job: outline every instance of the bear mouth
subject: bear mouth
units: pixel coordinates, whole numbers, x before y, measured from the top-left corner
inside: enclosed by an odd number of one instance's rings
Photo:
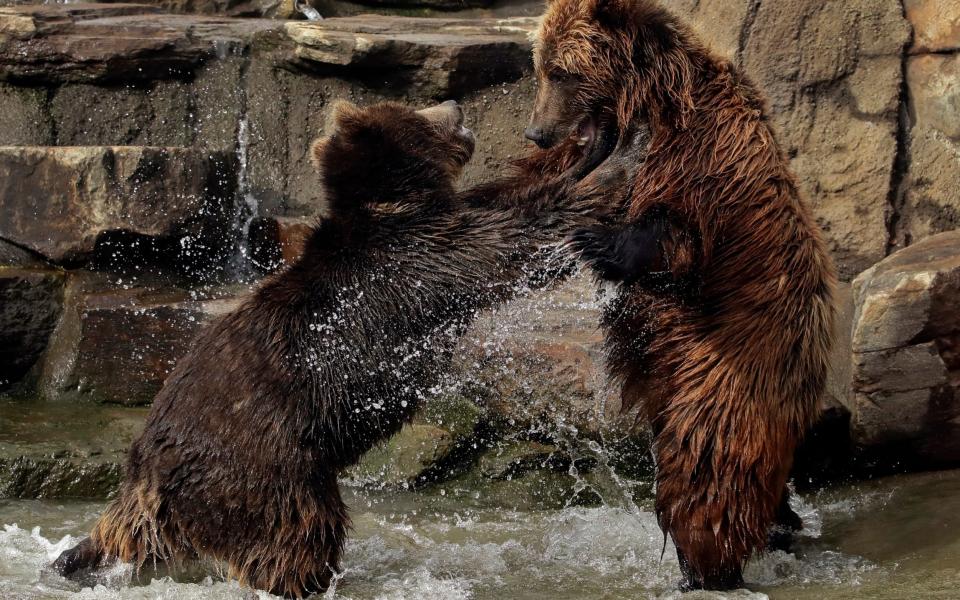
[[[476,138],[474,133],[470,129],[466,127],[462,124],[460,124],[458,129],[456,132],[456,137],[462,141],[467,143],[471,145],[475,144]]]
[[[457,158],[458,163],[462,166],[472,158],[476,144],[476,138],[474,133],[468,128],[460,124],[454,134],[454,138],[456,146],[459,150]]]
[[[588,173],[610,156],[616,145],[618,138],[618,131],[615,124],[602,122],[596,115],[591,114],[584,117],[579,123],[571,136],[574,140],[577,147],[581,149],[582,155],[579,171],[584,174]]]

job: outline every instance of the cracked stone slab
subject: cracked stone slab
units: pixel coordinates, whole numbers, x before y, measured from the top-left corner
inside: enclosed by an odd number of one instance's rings
[[[853,327],[852,420],[853,441],[863,449],[887,452],[898,461],[920,460],[943,465],[960,463],[960,230],[932,236],[895,253],[863,273],[853,283],[856,308]]]
[[[0,80],[40,83],[86,82],[91,83],[146,81],[161,79],[188,79],[198,67],[208,60],[228,53],[235,47],[246,43],[259,33],[279,29],[281,23],[267,19],[232,19],[191,15],[175,15],[159,14],[157,7],[132,4],[67,4],[0,8]]]
[[[75,273],[68,279],[64,293],[64,309],[43,359],[38,385],[43,396],[50,401],[143,405],[151,402],[179,357],[185,353],[194,337],[205,323],[234,309],[239,301],[235,295],[241,290],[228,288],[202,293],[192,292],[161,284],[131,286],[118,284],[102,275]]]
[[[294,55],[302,66],[316,68],[349,67],[356,76],[364,71],[387,73],[437,96],[462,93],[496,83],[518,79],[531,65],[531,49],[529,36],[536,26],[536,20],[531,18],[487,19],[400,18],[372,15],[363,15],[315,22],[293,22],[285,24],[286,33],[295,44]]]

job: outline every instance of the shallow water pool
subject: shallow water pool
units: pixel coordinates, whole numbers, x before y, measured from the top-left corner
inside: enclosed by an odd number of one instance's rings
[[[345,555],[344,573],[325,597],[343,599],[426,600],[487,599],[633,599],[702,598],[841,599],[960,598],[960,471],[894,477],[799,497],[795,504],[807,524],[792,553],[774,552],[751,562],[745,576],[751,591],[679,594],[675,589],[680,576],[672,549],[668,546],[662,556],[663,538],[650,512],[610,507],[521,512],[484,501],[482,493],[436,490],[429,494],[348,489],[346,496],[353,509],[355,527]],[[134,576],[130,567],[114,567],[90,588],[59,579],[44,567],[88,529],[104,505],[100,503],[3,500],[0,509],[0,599],[210,599],[269,598],[224,581],[215,568],[198,568],[172,575],[146,571]]]

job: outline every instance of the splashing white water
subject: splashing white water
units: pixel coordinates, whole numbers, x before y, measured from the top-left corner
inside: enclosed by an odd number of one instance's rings
[[[256,217],[259,211],[259,203],[256,197],[252,192],[248,174],[248,151],[250,139],[249,124],[248,118],[245,114],[238,123],[237,144],[237,155],[238,163],[237,186],[238,192],[244,203],[245,209],[241,208],[239,216],[242,220],[240,224],[240,230],[245,241],[247,238],[252,220]],[[245,252],[245,244],[241,246]]]
[[[526,512],[487,508],[457,508],[448,497],[430,508],[428,499],[409,493],[372,496],[348,490],[348,502],[355,507],[368,505],[369,509],[355,511],[355,530],[347,545],[343,573],[323,597],[331,600],[514,599],[525,600],[548,597],[558,600],[588,598],[682,598],[675,588],[680,576],[674,554],[669,544],[661,559],[664,539],[651,512],[632,513],[618,508],[569,508],[557,511]],[[90,600],[177,599],[189,600],[274,598],[266,593],[248,590],[221,578],[213,568],[191,579],[133,573],[129,566],[115,567],[102,576],[94,586],[82,588],[51,573],[46,567],[63,550],[77,542],[89,519],[90,505],[83,506],[84,518],[75,516],[82,510],[61,505],[43,504],[28,514],[46,524],[60,520],[72,523],[73,534],[49,540],[38,527],[5,526],[0,533],[0,597],[22,600],[75,599]],[[814,550],[798,555],[775,552],[751,563],[745,576],[752,586],[770,587],[818,584],[853,586],[877,568],[863,559],[828,550]],[[723,594],[711,593],[683,594],[683,600],[728,599],[760,600],[768,597],[764,593],[741,591]],[[16,505],[0,506],[0,519],[6,520]]]

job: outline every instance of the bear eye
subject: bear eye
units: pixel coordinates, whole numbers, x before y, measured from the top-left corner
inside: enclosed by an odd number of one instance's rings
[[[569,82],[577,78],[576,76],[568,72],[560,70],[553,70],[548,73],[548,79],[553,82],[558,83],[564,83]]]

